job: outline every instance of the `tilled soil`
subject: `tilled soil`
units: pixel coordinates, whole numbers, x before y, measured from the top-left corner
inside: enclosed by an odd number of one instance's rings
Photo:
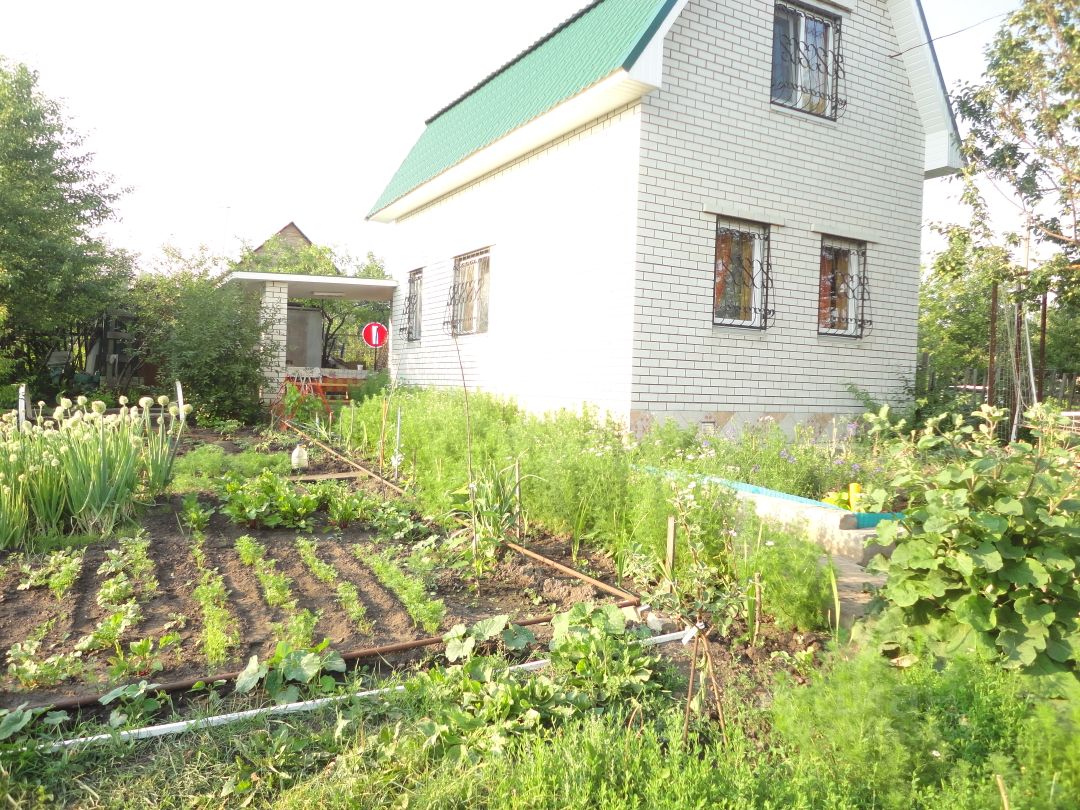
[[[314,637],[329,639],[332,647],[342,652],[422,638],[428,634],[415,626],[402,603],[352,552],[352,545],[377,543],[371,534],[360,529],[314,531],[249,529],[231,524],[223,515],[213,515],[204,545],[209,567],[217,568],[229,593],[229,607],[238,623],[241,642],[226,663],[211,672],[201,651],[202,618],[192,594],[201,576],[191,554],[190,537],[179,528],[179,498],[149,510],[140,522],[152,540],[150,551],[159,583],[158,593],[142,602],[143,620],[122,639],[125,651],[129,642],[173,631],[181,635],[181,643],[161,657],[162,670],[113,682],[108,677],[108,661],[114,649],[85,654],[86,677],[48,689],[24,689],[4,670],[0,672],[0,707],[9,708],[24,703],[41,706],[61,697],[99,695],[122,683],[146,679],[158,684],[241,669],[249,656],[270,657],[275,646],[274,625],[288,618],[281,609],[268,607],[253,569],[242,564],[233,546],[237,537],[248,533],[265,546],[267,556],[277,561],[277,569],[289,577],[298,607],[321,613]],[[508,614],[514,622],[566,609],[578,601],[613,599],[584,582],[509,551],[494,570],[480,580],[478,592],[469,572],[439,571],[428,585],[433,597],[445,601],[444,631],[459,621],[469,624],[493,615]],[[72,650],[80,637],[90,633],[107,612],[96,603],[98,587],[105,576],[96,572],[113,542],[88,545],[79,579],[62,600],[56,600],[45,587],[19,591],[21,577],[11,555],[0,555],[5,572],[0,578],[0,654],[27,638],[46,620],[56,619],[38,651],[37,659]],[[344,614],[331,587],[315,578],[303,564],[295,548],[296,536],[309,534],[318,540],[318,556],[335,567],[340,580],[355,584],[372,625],[371,633],[362,633]],[[551,539],[527,539],[522,543],[545,555],[611,583],[614,579],[609,561],[590,552],[573,561],[568,545]],[[392,666],[416,658],[407,654],[383,661]],[[402,562],[410,550],[404,547],[394,552]]]

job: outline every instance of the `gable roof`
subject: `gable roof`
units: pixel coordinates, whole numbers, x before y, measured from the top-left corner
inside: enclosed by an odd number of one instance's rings
[[[391,221],[527,151],[658,87],[661,51],[650,45],[658,45],[688,0],[595,0],[427,120],[425,129],[368,214],[368,219]],[[933,177],[961,169],[958,132],[919,0],[887,0],[902,49],[919,44],[903,57],[926,133],[926,177]],[[560,118],[544,128],[540,122]],[[604,83],[616,79],[620,81],[605,88]],[[554,112],[557,107],[565,112],[561,118]],[[564,110],[582,101],[575,110]]]
[[[540,116],[621,68],[630,69],[677,0],[596,0],[426,121],[426,128],[369,213],[369,218],[412,190],[510,132]]]
[[[302,232],[294,222],[290,221],[287,225],[282,228],[276,233],[253,250],[252,253],[257,254],[263,253],[269,243],[276,238],[289,244],[307,245],[308,246],[313,244],[311,240]]]

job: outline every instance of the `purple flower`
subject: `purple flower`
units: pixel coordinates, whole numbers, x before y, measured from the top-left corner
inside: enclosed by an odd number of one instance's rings
[[[861,466],[857,463],[852,463],[851,468],[853,472],[859,472]]]

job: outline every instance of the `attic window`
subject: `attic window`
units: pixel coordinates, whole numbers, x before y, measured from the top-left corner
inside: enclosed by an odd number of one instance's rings
[[[846,100],[839,97],[839,87],[843,72],[843,61],[841,53],[841,22],[839,18],[784,3],[777,3],[775,8],[772,59],[772,76],[771,95],[773,103],[803,111],[835,121],[846,105]]]

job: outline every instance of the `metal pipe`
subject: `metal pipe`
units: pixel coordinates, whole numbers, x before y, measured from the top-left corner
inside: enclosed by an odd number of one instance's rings
[[[433,636],[415,640],[353,650],[341,654],[342,660],[349,662],[403,652],[444,643],[442,636]],[[155,690],[169,693],[187,690],[200,682],[235,681],[241,673],[236,671],[194,678],[190,678],[156,685]],[[77,696],[60,699],[51,703],[28,707],[32,710],[41,708],[55,710],[79,709],[98,703],[102,694],[91,696]],[[518,622],[518,626],[532,626],[550,623],[553,618],[551,614]],[[640,605],[640,600],[636,598],[623,600],[616,604],[620,608]]]
[[[403,691],[405,687],[399,686],[370,690],[276,706],[264,707],[214,716],[71,739],[41,745],[40,750],[57,751],[79,745],[145,739],[174,735],[187,731],[214,727],[261,716],[271,716],[307,712],[350,699],[379,697],[390,693]],[[686,639],[687,631],[683,630],[639,640],[641,646],[653,646],[674,641]],[[531,672],[542,669],[551,663],[547,658],[510,666],[509,671]]]
[[[394,491],[401,495],[405,494],[404,490],[391,482],[338,452],[328,445],[308,435],[289,420],[282,418],[280,422],[301,436],[338,459],[348,464],[363,473],[377,480]]]
[[[561,572],[579,579],[605,592],[629,601],[634,605],[640,605],[640,598],[634,595],[589,576],[581,572],[550,559],[540,554],[508,540],[503,541],[508,547],[517,552]]]

